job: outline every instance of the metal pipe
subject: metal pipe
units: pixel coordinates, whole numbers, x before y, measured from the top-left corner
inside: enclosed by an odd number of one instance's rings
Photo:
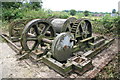
[[[50,40],[46,38],[42,38],[42,41],[48,43],[48,44],[52,44],[53,40]]]

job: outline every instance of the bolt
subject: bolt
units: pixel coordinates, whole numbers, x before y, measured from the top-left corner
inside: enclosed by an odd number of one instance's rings
[[[65,63],[64,62],[62,66],[65,67]]]
[[[35,52],[38,53],[38,50],[36,48]]]
[[[68,62],[71,63],[73,61],[70,59],[68,59]]]

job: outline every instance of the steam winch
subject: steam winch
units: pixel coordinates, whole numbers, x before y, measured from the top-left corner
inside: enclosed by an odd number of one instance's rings
[[[111,44],[114,39],[108,40],[102,36],[92,36],[92,26],[91,22],[87,19],[83,18],[81,19],[77,19],[73,17],[66,19],[55,18],[43,19],[38,19],[30,20],[32,19],[16,21],[12,23],[11,23],[9,31],[9,36],[3,35],[1,36],[4,38],[14,47],[18,50],[21,55],[22,56],[18,59],[28,58],[33,59],[36,61],[41,60],[46,64],[64,76],[68,75],[71,72],[75,72],[79,74],[82,74],[87,71],[93,68],[94,67],[92,64],[92,58],[109,45]],[[15,42],[19,42],[20,46],[19,50],[18,47],[19,46],[16,46]]]

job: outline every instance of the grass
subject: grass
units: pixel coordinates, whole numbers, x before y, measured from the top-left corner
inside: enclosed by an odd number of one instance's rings
[[[0,31],[3,32],[8,32],[9,25],[10,23],[6,21],[2,22],[2,23],[0,27]]]

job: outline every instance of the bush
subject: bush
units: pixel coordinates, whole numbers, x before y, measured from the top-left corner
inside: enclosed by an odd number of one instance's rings
[[[120,17],[112,17],[108,15],[104,16],[103,18],[94,20],[93,23],[93,31],[96,33],[107,34],[112,33],[113,34],[117,34],[117,30],[118,32],[120,30],[118,26],[120,25]]]
[[[76,14],[76,10],[72,9],[70,11],[70,15],[74,16]]]
[[[33,10],[29,10],[25,11],[21,14],[23,14],[23,18],[22,16],[23,20],[25,18],[35,19],[33,18],[47,18],[49,15],[46,13],[47,12],[42,9],[37,10],[39,11]]]
[[[85,14],[78,12],[80,13],[76,13],[76,15],[75,15],[77,19],[79,19],[85,16],[83,15]]]
[[[70,16],[69,13],[65,12],[52,12],[50,16],[54,16],[54,17],[66,19],[67,18]]]

